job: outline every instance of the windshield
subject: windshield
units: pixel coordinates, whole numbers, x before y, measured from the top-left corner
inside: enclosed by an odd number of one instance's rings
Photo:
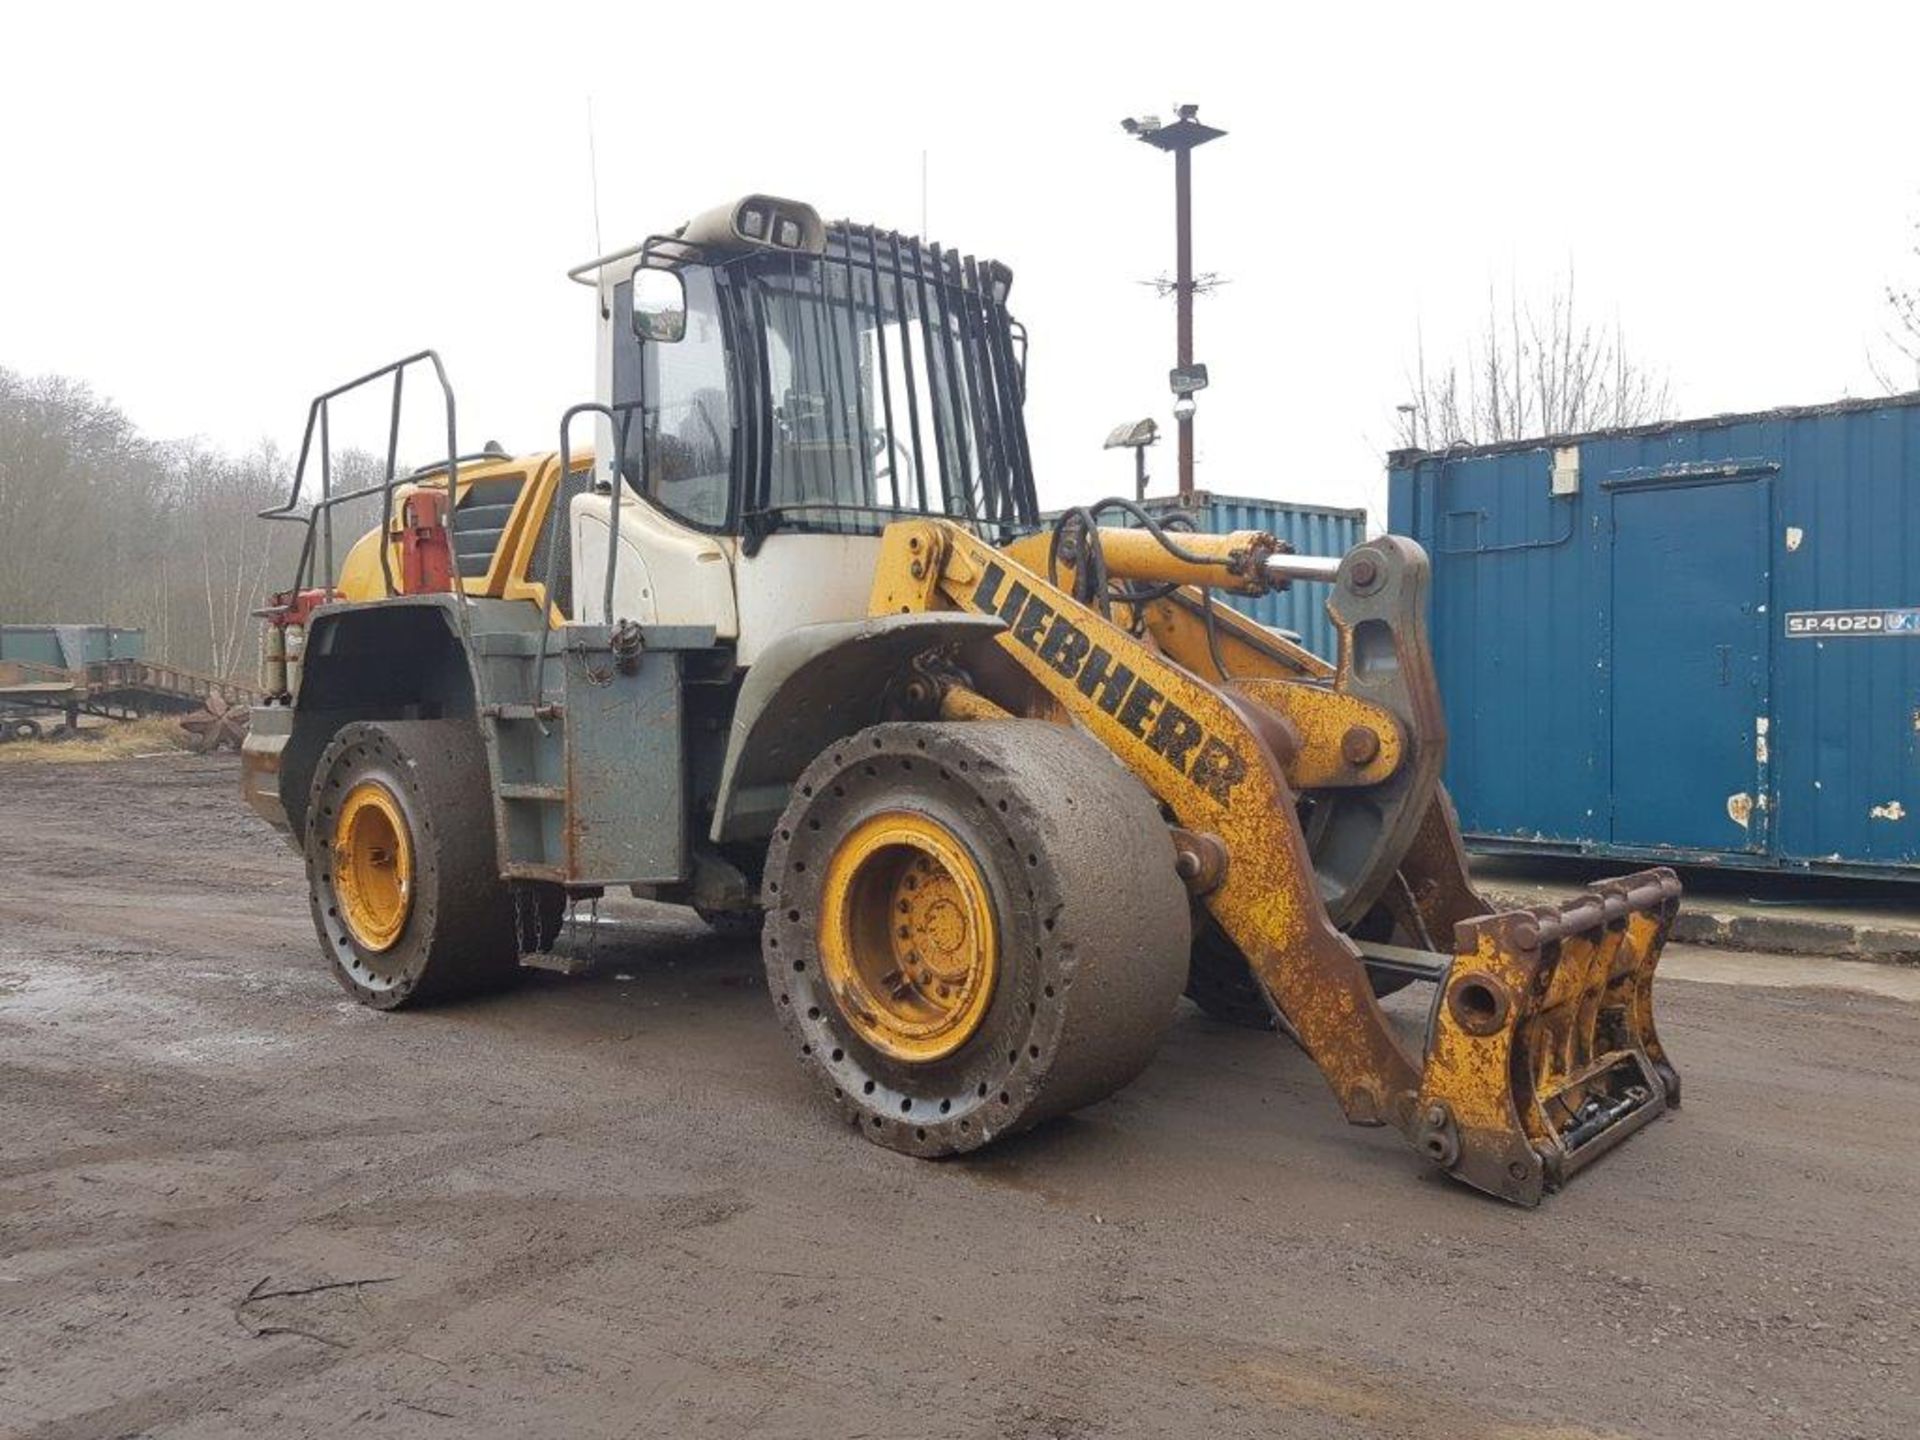
[[[1003,306],[983,286],[983,267],[900,237],[851,227],[833,227],[825,257],[793,256],[749,272],[751,320],[762,340],[767,408],[760,492],[747,508],[748,523],[874,534],[898,513],[933,513],[1015,527],[1035,522],[1012,327]]]

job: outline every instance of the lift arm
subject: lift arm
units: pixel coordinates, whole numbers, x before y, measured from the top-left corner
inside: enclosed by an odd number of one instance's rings
[[[1204,904],[1242,951],[1274,1006],[1326,1077],[1350,1122],[1392,1125],[1445,1170],[1478,1187],[1524,1204],[1677,1100],[1678,1083],[1653,1034],[1649,985],[1679,891],[1668,872],[1653,872],[1555,911],[1486,915],[1463,876],[1457,835],[1439,781],[1445,733],[1423,627],[1427,560],[1415,544],[1389,537],[1358,548],[1337,565],[1330,611],[1342,640],[1332,673],[1260,642],[1224,607],[1212,616],[1246,654],[1267,653],[1266,673],[1228,680],[1189,652],[1177,613],[1110,618],[1020,560],[946,521],[903,521],[887,529],[870,605],[875,614],[951,609],[999,616],[1007,626],[993,641],[1069,715],[1127,765],[1185,829],[1225,856]],[[1342,930],[1392,887],[1391,908],[1413,926],[1450,935],[1457,953],[1434,966],[1443,998],[1434,1008],[1424,1056],[1404,1045],[1376,1001],[1361,949]],[[1110,576],[1178,580],[1127,531],[1101,530]],[[1343,799],[1349,818],[1315,852],[1310,826],[1340,824]],[[1203,592],[1182,592],[1154,604],[1210,606]],[[1303,827],[1301,799],[1311,793],[1316,817]]]

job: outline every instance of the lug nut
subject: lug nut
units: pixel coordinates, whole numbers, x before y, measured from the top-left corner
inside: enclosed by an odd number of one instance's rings
[[[1379,579],[1379,567],[1377,561],[1371,556],[1363,555],[1355,559],[1350,571],[1351,583],[1356,590],[1366,590],[1376,584]]]

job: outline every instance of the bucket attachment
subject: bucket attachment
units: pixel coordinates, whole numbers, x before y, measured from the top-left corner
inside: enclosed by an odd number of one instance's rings
[[[1526,1206],[1679,1102],[1680,1082],[1659,1041],[1652,1014],[1652,977],[1678,908],[1681,887],[1673,871],[1661,868],[1597,885],[1559,906],[1509,911],[1464,921],[1455,926],[1456,956],[1434,1000],[1420,1094],[1416,1144],[1458,1180]]]

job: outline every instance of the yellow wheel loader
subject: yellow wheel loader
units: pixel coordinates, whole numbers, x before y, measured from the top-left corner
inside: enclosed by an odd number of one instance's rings
[[[1486,1192],[1526,1205],[1680,1100],[1652,1015],[1651,982],[1680,894],[1664,869],[1605,883],[1560,907],[1496,913],[1474,892],[1441,775],[1446,734],[1425,632],[1429,563],[1414,543],[1387,535],[1337,558],[1294,555],[1269,535],[1175,533],[1123,500],[1040,521],[1024,425],[1026,335],[1008,311],[1008,269],[774,197],[752,196],[572,272],[597,301],[599,397],[565,416],[554,454],[460,454],[452,392],[437,356],[423,351],[315,399],[286,517],[307,527],[298,575],[265,613],[269,703],[255,710],[243,760],[247,796],[304,854],[322,954],[350,993],[382,1009],[505,983],[527,966],[568,967],[553,941],[567,907],[613,888],[694,906],[717,925],[760,930],[769,994],[800,1063],[867,1139],[918,1156],[967,1151],[1113,1093],[1148,1065],[1184,991],[1219,1018],[1282,1030],[1319,1066],[1348,1120],[1397,1128],[1431,1164]],[[328,463],[331,407],[365,386],[390,388],[394,423],[380,483],[340,493]],[[1340,644],[1324,659],[1243,617],[1218,597],[1321,586]],[[446,455],[403,474],[397,456],[402,391],[409,379],[445,412]],[[1416,983],[1431,988],[1422,1037],[1384,1013],[1378,997]],[[378,502],[381,523],[337,556],[337,507]]]

